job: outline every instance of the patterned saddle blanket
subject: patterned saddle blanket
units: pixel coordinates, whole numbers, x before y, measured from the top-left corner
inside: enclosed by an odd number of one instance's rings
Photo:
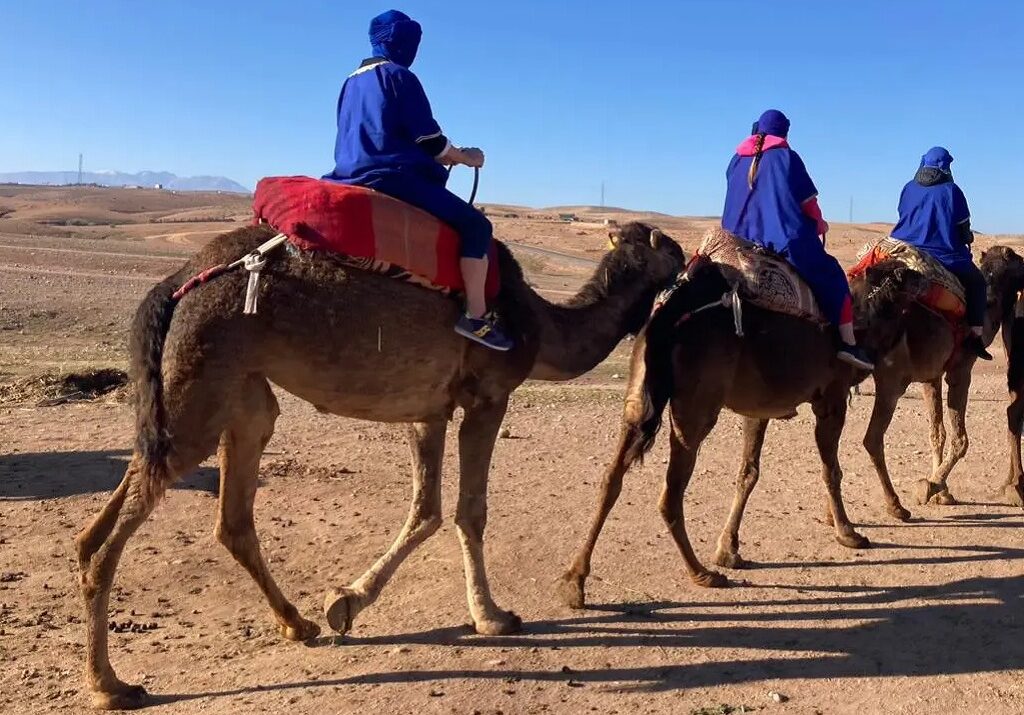
[[[878,240],[869,242],[859,251],[857,264],[848,271],[848,275],[851,279],[862,275],[869,267],[890,259],[898,260],[911,269],[925,276],[930,282],[930,288],[920,297],[919,302],[941,314],[954,324],[961,322],[965,315],[966,305],[963,287],[957,278],[937,260],[928,254],[910,245],[892,237],[885,237]]]
[[[710,259],[717,265],[725,278],[744,299],[763,308],[824,324],[826,321],[809,286],[801,279],[791,265],[782,258],[719,227],[711,230],[704,237],[697,253]]]
[[[346,265],[449,293],[464,290],[459,263],[460,241],[458,234],[449,226],[428,213],[392,197],[369,189],[301,176],[263,178],[257,185],[253,201],[254,223],[267,223],[288,237],[289,243],[301,250],[327,252]],[[498,294],[500,287],[495,247],[492,242],[485,296],[490,300]]]

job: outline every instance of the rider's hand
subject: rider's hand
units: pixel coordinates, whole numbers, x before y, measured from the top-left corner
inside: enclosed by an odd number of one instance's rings
[[[484,153],[479,148],[471,147],[460,148],[461,158],[461,163],[472,168],[482,168],[485,161]]]

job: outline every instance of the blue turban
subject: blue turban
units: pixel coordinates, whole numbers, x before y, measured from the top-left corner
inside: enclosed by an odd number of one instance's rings
[[[374,55],[388,60],[404,67],[409,67],[415,59],[422,34],[421,26],[402,12],[395,10],[389,10],[372,19],[370,24],[369,37]]]
[[[933,147],[924,154],[921,160],[921,168],[927,167],[937,169],[947,174],[951,173],[951,164],[953,159],[948,150],[942,147]]]
[[[757,121],[757,128],[759,133],[786,138],[790,128],[790,121],[782,112],[778,110],[771,109],[764,112]]]

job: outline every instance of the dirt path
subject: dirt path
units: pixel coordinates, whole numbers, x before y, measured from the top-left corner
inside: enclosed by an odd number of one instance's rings
[[[822,520],[824,496],[809,410],[769,430],[762,475],[742,531],[743,552],[755,568],[731,573],[733,588],[703,591],[690,583],[656,508],[667,452],[662,439],[644,465],[633,471],[596,551],[587,611],[573,612],[556,602],[552,586],[584,532],[617,433],[628,343],[591,375],[566,385],[528,384],[516,392],[492,469],[487,551],[495,596],[525,618],[524,633],[508,638],[478,637],[467,631],[461,555],[453,529],[457,420],[449,429],[443,529],[406,562],[379,601],[359,617],[351,635],[300,645],[279,640],[257,588],[214,538],[217,477],[211,463],[176,487],[129,544],[112,601],[111,619],[157,625],[143,633],[111,633],[112,657],[123,678],[149,686],[160,714],[339,713],[634,713],[720,715],[724,713],[1024,713],[1024,511],[993,505],[990,492],[1004,475],[1004,367],[1001,361],[978,368],[968,418],[971,449],[950,483],[964,504],[951,508],[913,506],[910,489],[930,465],[924,408],[915,391],[900,404],[886,447],[897,488],[916,518],[896,525],[885,514],[874,472],[860,444],[871,406],[869,394],[854,399],[841,451],[847,508],[874,548],[854,552],[837,545]],[[47,408],[0,407],[0,713],[84,713],[81,671],[85,638],[72,537],[101,506],[121,477],[132,442],[132,413],[126,404],[100,402]],[[276,579],[305,615],[320,622],[323,592],[358,577],[397,535],[409,504],[408,451],[399,428],[330,417],[285,394],[282,415],[263,459],[256,515],[262,544]],[[80,239],[4,237],[0,250],[0,371],[21,374],[88,364],[123,365],[127,322],[145,289],[170,269],[163,238],[87,243]],[[740,440],[738,418],[724,414],[702,453],[686,501],[687,524],[699,556],[709,562],[731,498]],[[542,289],[557,295],[574,291],[593,261],[555,248],[514,247],[572,272],[534,275]],[[571,235],[582,253],[587,237]]]

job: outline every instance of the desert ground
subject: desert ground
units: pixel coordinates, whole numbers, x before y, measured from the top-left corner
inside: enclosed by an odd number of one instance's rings
[[[445,526],[404,564],[381,597],[344,637],[329,636],[321,610],[324,590],[351,582],[383,552],[401,527],[408,506],[410,461],[402,427],[329,417],[283,392],[276,434],[265,450],[255,516],[265,552],[283,591],[326,632],[308,645],[281,640],[256,586],[213,537],[217,477],[213,462],[175,487],[125,550],[112,601],[111,657],[123,680],[144,683],[154,697],[153,713],[695,713],[1024,713],[1024,512],[992,502],[1005,468],[1005,359],[997,341],[995,361],[976,368],[968,420],[971,448],[949,483],[961,506],[917,506],[910,488],[931,466],[924,407],[915,389],[901,403],[886,444],[896,487],[915,519],[899,524],[885,514],[875,474],[860,443],[871,407],[871,383],[853,400],[841,450],[846,506],[873,548],[854,551],[837,544],[824,520],[824,494],[809,408],[769,429],[762,474],[740,536],[751,570],[730,572],[732,587],[710,591],[691,584],[656,508],[667,454],[664,438],[631,475],[595,554],[587,611],[571,611],[557,602],[553,585],[584,533],[616,435],[630,343],[624,342],[602,366],[583,378],[562,384],[527,383],[515,393],[492,467],[487,551],[494,595],[525,619],[521,635],[483,638],[468,630],[460,551],[452,526],[456,485],[454,439],[448,439]],[[126,334],[131,315],[146,290],[205,242],[249,220],[247,197],[148,190],[0,186],[0,713],[84,712],[89,702],[81,681],[85,635],[72,538],[103,504],[122,475],[133,439],[131,405],[115,381],[75,382],[67,377],[126,367]],[[540,209],[488,205],[499,237],[510,243],[532,281],[553,300],[564,300],[589,275],[605,247],[605,220],[648,219],[692,251],[709,220],[580,207]],[[707,564],[730,504],[738,461],[739,418],[726,412],[705,445],[685,502],[691,539]],[[886,225],[834,225],[829,246],[848,266],[861,244],[887,229]],[[978,236],[979,247],[1021,243],[1019,237]]]

